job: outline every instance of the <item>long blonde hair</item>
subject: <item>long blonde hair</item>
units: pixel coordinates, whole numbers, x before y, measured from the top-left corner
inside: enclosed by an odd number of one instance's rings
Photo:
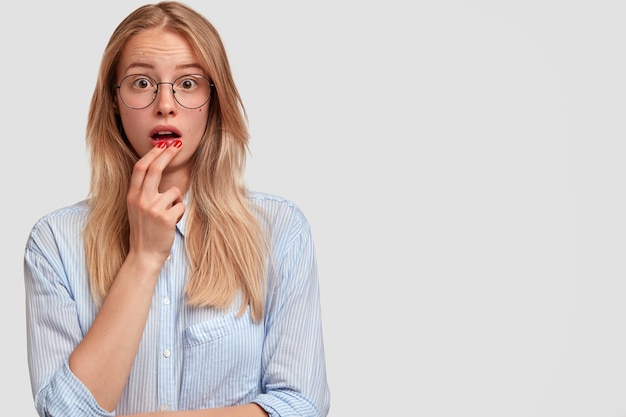
[[[185,5],[177,2],[161,2],[138,8],[124,19],[114,31],[105,49],[89,111],[86,133],[87,147],[90,153],[91,171],[89,198],[90,211],[84,232],[88,273],[93,297],[98,303],[105,297],[129,250],[129,224],[127,215],[126,198],[133,167],[138,158],[125,137],[119,116],[114,111],[114,88],[117,65],[127,40],[141,31],[155,27],[175,31],[187,39],[215,87],[210,98],[207,129],[193,160],[185,237],[189,268],[189,275],[185,292],[189,304],[197,306],[227,307],[232,304],[238,294],[242,295],[241,314],[249,304],[254,320],[261,320],[264,304],[267,248],[257,219],[251,211],[243,178],[248,142],[247,116],[233,79],[224,47],[216,29],[202,16]]]

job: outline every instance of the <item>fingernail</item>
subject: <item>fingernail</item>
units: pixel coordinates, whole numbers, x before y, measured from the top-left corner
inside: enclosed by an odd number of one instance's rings
[[[182,147],[182,141],[178,140],[176,141],[175,141],[173,145],[175,148],[179,148]]]
[[[157,147],[162,149],[168,146],[167,145],[164,141],[162,141],[157,144]]]

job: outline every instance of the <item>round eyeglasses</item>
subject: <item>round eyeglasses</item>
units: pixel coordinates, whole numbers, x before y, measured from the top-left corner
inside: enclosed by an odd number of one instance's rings
[[[151,77],[143,74],[133,74],[125,76],[115,87],[119,90],[120,97],[126,106],[133,109],[143,109],[151,105],[155,100],[159,91],[159,86],[163,84],[171,85],[173,97],[183,107],[189,109],[197,109],[207,103],[210,97],[211,90],[215,86],[205,77],[198,74],[190,74],[181,76],[177,78],[172,82],[158,82]]]

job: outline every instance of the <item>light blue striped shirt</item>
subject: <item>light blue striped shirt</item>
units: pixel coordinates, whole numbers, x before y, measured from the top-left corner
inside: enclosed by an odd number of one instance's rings
[[[237,318],[240,301],[227,310],[191,307],[185,303],[183,292],[188,268],[184,246],[185,215],[179,223],[170,258],[163,266],[157,283],[145,329],[127,385],[115,413],[108,413],[100,407],[85,386],[73,375],[68,366],[69,355],[89,329],[97,313],[89,291],[82,233],[88,211],[86,203],[82,202],[47,214],[35,224],[27,241],[24,258],[29,369],[35,406],[40,416],[109,416],[142,412],[220,407],[256,402],[273,417],[304,416],[327,416],[330,396],[326,376],[316,259],[309,225],[300,209],[288,200],[262,193],[249,193],[252,205],[270,242],[275,271],[269,273],[269,286],[264,320],[259,323],[252,322],[249,311]]]

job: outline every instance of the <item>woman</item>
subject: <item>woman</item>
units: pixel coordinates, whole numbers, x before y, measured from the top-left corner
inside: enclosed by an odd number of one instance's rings
[[[29,369],[36,409],[41,416],[161,415],[163,411],[182,416],[326,416],[330,402],[326,378],[316,263],[309,226],[299,208],[284,198],[246,191],[243,174],[248,138],[245,114],[220,37],[212,25],[199,14],[181,3],[164,2],[138,8],[118,25],[105,50],[89,113],[86,137],[92,166],[89,198],[43,217],[32,229],[25,252],[25,270]]]

